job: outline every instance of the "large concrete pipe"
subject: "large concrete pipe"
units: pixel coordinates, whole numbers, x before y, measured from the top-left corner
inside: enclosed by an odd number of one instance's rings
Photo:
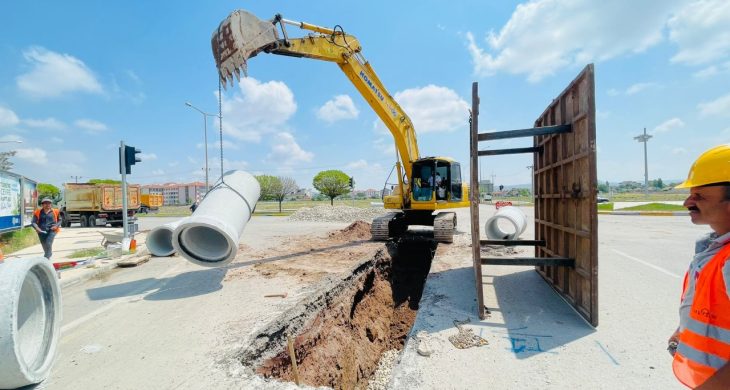
[[[485,227],[486,234],[489,239],[504,239],[513,240],[519,237],[526,229],[526,216],[523,211],[516,207],[512,206],[506,206],[497,210],[496,214],[487,220]]]
[[[188,260],[196,264],[209,267],[226,265],[234,259],[238,249],[238,243],[241,235],[254,210],[260,195],[260,186],[255,177],[245,171],[227,171],[205,197],[192,215],[180,223],[173,233],[173,245],[176,251]]]
[[[174,231],[184,219],[179,220],[159,226],[155,228],[147,235],[145,243],[148,250],[154,256],[160,257],[173,255],[176,251],[173,245],[173,233]]]
[[[0,388],[14,388],[39,383],[46,379],[53,363],[60,334],[61,314],[61,296],[56,272],[49,260],[40,257],[15,259],[0,263]]]

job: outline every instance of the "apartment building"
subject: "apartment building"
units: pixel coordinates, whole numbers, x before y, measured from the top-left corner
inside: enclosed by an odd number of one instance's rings
[[[159,194],[163,195],[164,201],[164,205],[188,205],[202,198],[205,193],[205,184],[201,182],[193,182],[189,183],[172,183],[156,184],[142,185],[142,194]]]

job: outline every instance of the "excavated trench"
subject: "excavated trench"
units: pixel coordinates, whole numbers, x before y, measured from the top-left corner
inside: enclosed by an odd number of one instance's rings
[[[293,342],[300,384],[331,387],[337,389],[367,388],[368,381],[376,371],[381,355],[386,351],[403,348],[407,336],[413,325],[436,246],[433,240],[411,236],[389,245],[358,265],[343,279],[329,281],[300,305],[286,313],[257,336],[249,349],[242,354],[241,361],[245,366],[254,368],[256,373],[264,377],[294,382],[294,375],[287,343],[288,337]]]

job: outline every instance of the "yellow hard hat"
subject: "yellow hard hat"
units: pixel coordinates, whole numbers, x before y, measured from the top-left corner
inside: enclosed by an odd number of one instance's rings
[[[674,188],[688,188],[701,186],[715,183],[730,182],[730,144],[723,144],[705,151],[694,163],[690,169],[687,180]]]

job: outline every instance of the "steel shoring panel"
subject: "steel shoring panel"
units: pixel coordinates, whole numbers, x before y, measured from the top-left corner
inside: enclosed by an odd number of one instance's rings
[[[538,135],[533,138],[533,146],[543,146],[544,152],[533,156],[535,190],[535,240],[544,240],[549,244],[545,247],[536,247],[536,257],[562,257],[575,259],[575,267],[540,265],[536,267],[538,273],[582,315],[594,326],[598,326],[598,297],[597,216],[596,193],[597,188],[594,68],[592,64],[587,66],[551,104],[535,122],[535,126],[556,126],[568,124],[572,126],[573,131],[569,133]]]
[[[569,132],[573,130],[570,125],[560,125],[556,126],[539,127],[527,129],[503,131],[496,132],[482,133],[478,134],[478,140],[481,141],[503,139],[523,137],[530,137],[539,135],[543,135]]]

